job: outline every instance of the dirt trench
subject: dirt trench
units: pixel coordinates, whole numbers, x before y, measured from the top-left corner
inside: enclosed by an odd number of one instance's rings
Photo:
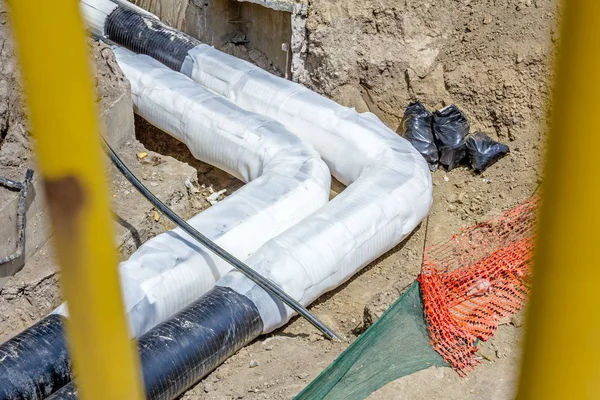
[[[306,51],[294,79],[308,87],[358,111],[371,111],[396,131],[408,101],[419,99],[432,109],[455,103],[468,115],[473,130],[481,130],[510,146],[512,152],[479,176],[464,168],[433,173],[434,201],[426,233],[424,225],[400,245],[371,264],[343,286],[317,300],[310,310],[346,338],[340,345],[322,339],[308,323],[297,318],[283,328],[248,345],[184,395],[183,399],[288,399],[295,395],[357,338],[367,320],[376,319],[418,274],[423,246],[446,239],[462,227],[483,221],[529,198],[543,178],[541,159],[545,142],[547,103],[551,90],[554,51],[558,38],[559,0],[362,0],[311,0],[306,3]],[[495,337],[483,345],[481,350],[488,358],[465,379],[446,368],[432,368],[390,383],[370,397],[374,399],[510,399],[514,393],[519,363],[522,314],[501,327]],[[140,173],[159,186],[176,175],[177,187],[166,188],[164,193],[174,193],[170,203],[187,217],[209,206],[204,197],[225,187],[230,194],[242,185],[237,180],[193,159],[182,145],[167,139],[143,121],[136,120],[136,138],[122,145],[130,163],[139,163]],[[19,179],[25,167],[36,166],[22,102],[20,81],[5,11],[0,2],[0,175]],[[0,340],[8,338],[42,317],[60,302],[58,278],[48,245],[32,258],[36,265],[34,276],[18,273],[0,292]],[[127,85],[107,51],[92,44],[100,106]],[[163,218],[156,221],[152,209],[136,209],[131,217],[138,235],[125,236],[121,249],[125,257],[146,239],[171,227]],[[114,193],[115,209],[124,212],[139,198],[113,170],[110,181]],[[157,163],[143,164],[137,155],[143,151],[158,159]],[[229,43],[223,50],[246,55],[249,51]],[[165,163],[172,163],[175,175],[164,175]],[[163,13],[180,19],[183,14],[163,8]],[[184,184],[188,177],[194,190]]]
[[[185,395],[183,399],[290,399],[309,383],[355,339],[365,323],[377,318],[419,273],[423,247],[446,239],[461,228],[486,220],[522,202],[534,193],[543,177],[542,162],[555,47],[558,41],[559,2],[554,0],[407,0],[400,2],[393,0],[362,1],[358,0],[311,0],[307,2],[305,62],[294,79],[310,88],[360,112],[372,111],[392,129],[398,129],[406,105],[413,100],[420,100],[432,110],[455,103],[467,114],[473,131],[480,130],[511,147],[511,153],[479,176],[464,168],[433,173],[434,199],[427,234],[423,225],[408,239],[333,292],[325,295],[310,307],[312,312],[347,338],[341,345],[322,339],[312,327],[301,319],[295,319],[283,329],[261,338],[240,351]],[[432,368],[390,383],[370,397],[374,399],[488,399],[507,400],[513,398],[518,376],[523,317],[521,312],[509,324],[501,326],[493,339],[481,345],[481,353],[488,357],[467,378],[461,378],[449,368]],[[257,361],[259,366],[251,368],[251,361]]]

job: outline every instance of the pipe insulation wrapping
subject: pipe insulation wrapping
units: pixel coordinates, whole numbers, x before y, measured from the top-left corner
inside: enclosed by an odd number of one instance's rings
[[[130,81],[136,112],[153,124],[185,143],[196,158],[220,168],[248,183],[229,197],[187,221],[206,236],[244,261],[265,242],[297,223],[325,204],[329,198],[330,178],[329,170],[312,147],[302,142],[275,121],[240,109],[227,100],[201,87],[183,75],[173,71],[147,56],[139,56],[123,49],[115,49],[119,64]],[[138,336],[175,314],[214,287],[217,280],[231,269],[230,265],[196,243],[194,239],[178,228],[157,236],[144,244],[126,261],[120,264],[121,284],[132,335]],[[50,393],[70,381],[70,372],[65,354],[64,342],[39,340],[35,346],[15,346],[13,339],[0,346],[0,355],[5,351],[14,358],[13,374],[0,373],[0,399],[38,399],[40,393]],[[48,329],[45,323],[30,328],[22,334],[41,338]],[[62,332],[62,319],[51,316],[46,319],[55,332]],[[24,360],[37,358],[44,367],[31,370]],[[54,314],[69,316],[64,303]],[[15,384],[14,375],[19,373],[23,378]],[[14,396],[2,392],[9,387]],[[0,372],[8,364],[0,363]]]
[[[358,114],[355,110],[340,105],[298,84],[275,76],[247,62],[221,52],[203,43],[189,51],[181,71],[205,87],[229,99],[242,108],[276,119],[304,141],[313,145],[327,164],[335,177],[348,186],[339,196],[298,225],[268,242],[247,261],[255,269],[272,280],[303,305],[307,305],[324,293],[340,285],[366,265],[402,241],[427,215],[432,202],[432,189],[431,176],[425,161],[410,143],[396,134],[371,113]],[[293,315],[292,311],[241,275],[233,271],[217,283],[230,287],[254,300],[263,319],[265,333],[285,324]]]
[[[268,239],[276,236],[300,221],[325,204],[329,197],[330,175],[326,166],[313,149],[288,132],[282,125],[270,119],[240,109],[227,100],[201,87],[183,75],[173,71],[148,56],[138,55],[121,48],[113,48],[117,61],[131,85],[135,112],[159,128],[186,144],[195,158],[215,166],[248,183],[228,198],[191,219],[189,223],[238,258],[245,260]],[[138,336],[176,313],[212,288],[220,277],[232,269],[230,265],[212,253],[202,248],[186,233],[178,228],[145,242],[119,269],[125,304],[134,336]]]
[[[426,217],[432,202],[431,176],[426,163],[412,145],[383,124],[376,116],[370,113],[359,114],[354,110],[340,105],[298,84],[275,76],[254,65],[219,51],[205,44],[199,44],[188,51],[180,71],[212,91],[230,100],[242,108],[277,120],[304,141],[314,146],[337,179],[349,186],[344,192],[304,221],[267,243],[247,261],[255,269],[269,278],[302,304],[307,305],[324,293],[342,284],[361,268],[399,243]],[[230,287],[252,299],[260,310],[266,333],[280,326],[292,318],[292,311],[241,274],[232,271],[218,283]],[[187,46],[196,41],[157,20],[136,25],[138,35],[158,35],[169,40],[156,40],[151,51],[137,45],[136,51],[157,54],[169,52],[169,46]],[[128,46],[135,44],[135,38],[122,39],[124,30],[119,30],[130,18],[116,9],[107,19],[104,28],[110,38]],[[151,17],[137,16],[144,20]],[[89,2],[105,0],[83,0]]]
[[[412,146],[389,129],[372,114],[359,114],[322,97],[296,84],[273,76],[247,63],[201,44],[189,50],[185,60],[181,60],[182,71],[207,88],[229,99],[242,108],[268,116],[280,122],[296,135],[316,148],[337,178],[349,186],[343,193],[298,224],[267,242],[246,261],[250,265],[306,306],[323,293],[343,283],[364,266],[404,239],[427,215],[432,200],[431,176],[425,161]],[[172,346],[169,353],[153,352],[143,357],[144,371],[147,363],[165,366],[152,379],[151,386],[159,382],[172,388],[147,397],[151,399],[173,398],[181,389],[181,381],[171,375],[170,367],[174,357],[190,361],[176,373],[190,383],[198,379],[219,365],[224,346],[230,355],[262,332],[268,332],[286,323],[292,315],[292,311],[241,275],[232,271],[218,281],[217,291],[223,289],[250,301],[260,317],[261,323],[257,326],[254,314],[249,313],[239,318],[225,314],[226,321],[216,330],[226,332],[233,327],[239,328],[250,327],[257,330],[238,341],[223,341],[221,345],[213,345],[210,352],[192,361],[185,350]],[[159,41],[150,54],[170,54],[165,44],[176,46],[182,34],[154,20],[147,31],[139,31],[137,35],[168,35],[169,41]],[[181,339],[193,339],[196,346],[202,347],[212,339],[208,332],[200,335],[182,333]],[[208,294],[189,307],[220,307],[221,300],[216,301]],[[159,332],[163,324],[144,334],[140,341]],[[113,34],[109,38],[125,45],[128,40]],[[113,21],[111,26],[102,27],[105,32],[118,25]],[[195,324],[202,315],[195,315],[189,322]],[[191,42],[187,40],[180,43],[183,47]],[[92,3],[106,0],[83,0]],[[71,385],[69,397],[75,393]]]
[[[108,0],[98,1],[92,1],[94,0],[86,1],[84,0],[79,3],[80,12],[85,23],[90,32],[99,36],[104,36],[104,26],[109,15],[120,6]],[[127,8],[122,4],[120,8]],[[139,15],[149,15],[139,13]]]

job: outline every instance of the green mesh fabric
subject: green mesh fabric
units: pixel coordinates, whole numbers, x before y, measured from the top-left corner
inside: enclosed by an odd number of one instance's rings
[[[387,383],[396,379],[433,366],[444,366],[448,365],[430,345],[428,332],[424,319],[424,311],[419,286],[416,281],[381,317],[295,398],[297,400],[339,399],[350,400],[364,399]]]

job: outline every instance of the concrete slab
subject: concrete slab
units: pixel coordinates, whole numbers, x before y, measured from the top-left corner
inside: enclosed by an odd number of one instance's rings
[[[105,137],[112,148],[118,149],[128,141],[133,140],[135,136],[133,106],[130,91],[122,94],[109,103],[101,114],[101,119],[104,130]]]
[[[50,223],[47,215],[43,188],[40,175],[36,173],[33,180],[32,188],[28,196],[26,216],[25,250],[22,257],[10,263],[0,266],[0,289],[4,286],[11,276],[21,269],[34,253],[43,246],[51,235]],[[108,142],[115,148],[119,148],[127,141],[133,140],[135,133],[131,98],[129,93],[123,93],[114,99],[101,113],[101,120]],[[0,214],[3,222],[0,231],[0,258],[16,252],[17,230],[17,209],[19,193],[0,187]],[[16,176],[13,171],[10,178],[20,180],[25,177]]]
[[[58,277],[56,264],[54,260],[52,244],[48,241],[37,253],[30,258],[25,267],[8,280],[5,285],[0,291],[0,344],[15,334],[32,325],[49,313],[61,303]]]

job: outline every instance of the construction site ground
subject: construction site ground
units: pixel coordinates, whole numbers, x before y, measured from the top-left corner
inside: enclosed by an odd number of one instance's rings
[[[313,0],[308,3],[308,52],[303,74],[297,79],[312,89],[360,111],[372,111],[396,131],[407,102],[418,99],[432,109],[455,103],[465,112],[471,123],[471,131],[480,130],[509,145],[512,152],[478,176],[463,166],[449,172],[439,170],[433,173],[434,200],[428,222],[422,223],[409,238],[371,264],[339,288],[317,300],[309,309],[344,338],[342,344],[326,340],[307,322],[297,317],[283,328],[260,338],[238,352],[182,397],[186,399],[288,399],[296,395],[364,331],[412,283],[419,272],[424,248],[451,236],[463,227],[482,222],[526,200],[535,192],[542,179],[542,161],[555,48],[558,40],[559,1],[555,0],[377,0]],[[227,197],[243,184],[225,173],[194,159],[184,146],[136,116],[135,135],[126,133],[117,138],[119,154],[157,195],[184,217],[189,217],[210,206],[206,197],[225,188]],[[432,368],[395,381],[372,394],[370,399],[512,399],[518,379],[523,319],[523,311],[499,328],[496,336],[481,346],[482,363],[464,379],[449,368]],[[0,291],[0,341],[6,340],[43,317],[61,302],[58,286],[59,278],[50,243],[40,243],[19,273],[8,279]],[[35,165],[25,114],[21,111],[22,97],[5,10],[0,1],[0,133],[0,175],[20,179],[26,167]],[[123,259],[133,252],[142,242],[174,226],[157,212],[107,163],[112,191],[118,246]],[[91,43],[101,114],[110,109],[128,87],[107,47]],[[334,182],[332,196],[344,189],[342,185]]]

